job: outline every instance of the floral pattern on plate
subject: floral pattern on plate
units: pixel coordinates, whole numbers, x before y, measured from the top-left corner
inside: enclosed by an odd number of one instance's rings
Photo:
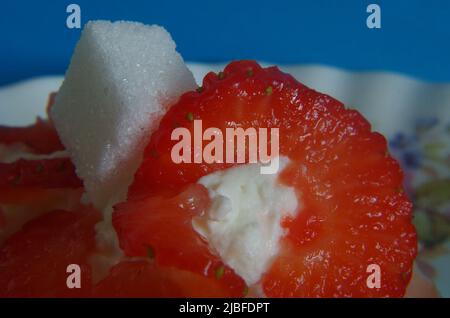
[[[441,121],[438,117],[422,117],[417,119],[409,132],[397,132],[389,141],[389,146],[393,155],[401,164],[405,173],[405,188],[414,204],[414,223],[417,230],[419,242],[419,253],[416,261],[417,265],[424,274],[434,281],[443,296],[449,296],[449,269],[448,262],[450,251],[450,123]]]

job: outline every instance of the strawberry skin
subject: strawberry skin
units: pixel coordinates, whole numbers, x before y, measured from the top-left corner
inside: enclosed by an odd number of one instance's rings
[[[253,61],[231,62],[220,74],[210,73],[205,76],[202,87],[196,91],[185,93],[163,118],[146,149],[143,162],[129,191],[128,202],[121,204],[114,214],[114,224],[118,232],[121,245],[127,247],[128,255],[140,255],[142,246],[149,242],[147,237],[135,233],[142,233],[158,224],[164,229],[164,223],[148,217],[138,224],[127,221],[145,213],[156,214],[152,210],[136,203],[158,197],[176,201],[181,192],[204,175],[232,166],[224,163],[173,163],[170,152],[176,141],[170,140],[174,127],[185,127],[193,133],[193,119],[202,119],[203,129],[215,127],[224,132],[226,128],[280,128],[280,154],[289,157],[291,162],[281,173],[279,180],[282,184],[294,187],[301,204],[296,218],[283,220],[282,225],[288,233],[282,240],[279,254],[261,280],[262,289],[267,296],[278,297],[402,297],[411,276],[412,264],[416,254],[416,233],[411,221],[412,206],[402,189],[403,174],[397,162],[388,155],[385,137],[371,131],[370,124],[355,110],[346,109],[338,100],[310,89],[275,67],[263,68]],[[381,287],[375,290],[367,286],[367,266],[377,263],[381,270]],[[176,246],[177,236],[168,242],[158,241],[158,248],[164,251],[164,245]],[[173,265],[183,269],[190,266],[179,262]],[[184,219],[177,226],[190,226]],[[189,242],[182,242],[182,235],[179,242],[182,247]]]

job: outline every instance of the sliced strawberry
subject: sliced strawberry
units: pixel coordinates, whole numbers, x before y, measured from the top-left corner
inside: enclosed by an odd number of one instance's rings
[[[0,126],[0,143],[5,144],[22,143],[29,147],[33,153],[42,154],[49,154],[56,151],[64,150],[64,148],[53,125],[48,120],[44,120],[40,118],[37,118],[35,123],[29,126],[23,127],[16,127]]]
[[[150,251],[158,263],[165,266],[171,266],[201,274],[211,279],[212,284],[219,283],[229,291],[230,295],[241,296],[245,287],[244,282],[229,268],[222,263],[219,258],[211,253],[206,242],[201,239],[193,229],[191,223],[192,217],[203,213],[209,204],[209,197],[206,189],[199,185],[193,185],[175,197],[147,197],[137,198],[117,206],[113,218],[113,222],[120,240],[121,247],[128,256],[146,256]]]
[[[188,163],[176,164],[171,159],[171,149],[178,141],[170,140],[174,127],[185,127],[194,135],[193,120],[202,119],[203,130],[215,127],[225,133],[225,128],[280,128],[280,154],[290,158],[291,164],[281,173],[280,182],[295,188],[301,205],[296,218],[282,221],[288,233],[282,240],[280,253],[262,279],[263,290],[267,296],[320,297],[337,296],[403,296],[411,274],[411,268],[416,252],[416,234],[411,222],[411,204],[402,191],[402,173],[398,165],[387,153],[386,140],[379,134],[371,132],[370,125],[357,111],[345,109],[342,103],[326,95],[313,91],[274,67],[264,69],[252,61],[231,62],[219,75],[212,73],[206,75],[201,90],[185,93],[163,118],[146,149],[143,163],[137,173],[129,192],[129,202],[121,204],[115,215],[115,225],[119,232],[121,244],[130,255],[143,255],[143,244],[155,244],[156,257],[166,249],[177,255],[186,253],[185,246],[196,246],[199,240],[186,217],[177,223],[163,221],[178,210],[177,204],[186,202],[176,194],[205,175],[231,165],[227,164]],[[381,289],[369,289],[366,283],[366,269],[372,263],[381,267]],[[192,194],[192,210],[198,212],[204,210],[203,194]],[[182,268],[194,266],[194,261],[184,260],[173,264]],[[161,236],[166,230],[169,234],[159,239],[151,234],[155,229]],[[181,237],[178,250],[172,236]],[[168,193],[172,193],[170,200],[161,199]]]
[[[64,198],[69,199],[68,202],[80,201],[77,199],[80,198],[82,193],[83,188],[34,188],[17,188],[13,189],[11,188],[0,191],[0,203],[10,205],[28,205],[33,206],[42,203],[57,201],[63,201]],[[75,206],[74,204],[70,204],[70,206]]]
[[[100,220],[100,214],[93,209],[85,208],[83,211],[69,212],[61,210],[50,212],[26,224],[23,228],[8,239],[0,249],[0,297],[76,297],[89,295],[91,288],[90,268],[86,259],[95,247],[95,237],[94,224]],[[78,264],[81,269],[81,289],[68,289],[66,282],[68,277],[67,268],[71,264]]]
[[[69,158],[56,158],[54,159],[30,160],[20,159],[12,163],[0,163],[0,189],[5,191],[10,190],[16,190],[22,188],[37,188],[41,189],[52,188],[75,188],[83,186],[80,180],[76,175],[74,166]]]
[[[55,189],[21,189],[13,191],[5,191],[0,193],[0,215],[3,215],[3,225],[0,224],[0,246],[6,239],[19,230],[26,223],[48,212],[55,210],[75,211],[81,208],[80,200],[83,192],[82,188],[73,189],[69,188],[59,188]]]
[[[19,229],[26,222],[44,213],[57,209],[61,209],[70,210],[78,208],[81,195],[82,184],[74,172],[74,167],[69,158],[56,158],[58,159],[35,160],[27,160],[21,159],[12,163],[0,163],[0,203],[10,211],[6,220],[7,224],[0,233],[0,242]]]
[[[154,262],[141,260],[142,261],[124,261],[114,266],[110,271],[109,275],[94,288],[93,297],[193,297],[229,297],[233,295],[228,290],[223,288],[219,283],[198,274],[173,268],[157,266]]]

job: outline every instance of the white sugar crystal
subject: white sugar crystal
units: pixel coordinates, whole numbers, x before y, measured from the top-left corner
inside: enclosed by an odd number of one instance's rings
[[[88,196],[95,206],[101,209],[125,199],[128,187],[141,160],[142,152],[160,118],[171,103],[175,102],[183,92],[194,89],[196,85],[192,74],[185,65],[181,57],[175,50],[175,45],[168,32],[158,26],[149,26],[132,22],[122,22],[94,21],[86,24],[76,48],[62,85],[58,93],[51,115],[63,143],[67,148],[76,167],[77,173],[84,183]]]

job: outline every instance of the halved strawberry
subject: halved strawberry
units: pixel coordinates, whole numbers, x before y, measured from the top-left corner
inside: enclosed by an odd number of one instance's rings
[[[86,296],[90,294],[91,286],[91,271],[86,259],[95,247],[95,235],[94,226],[100,219],[99,213],[92,209],[86,208],[75,212],[70,212],[59,210],[48,213],[28,223],[20,230],[8,239],[0,249],[0,297],[71,297]],[[68,289],[66,282],[68,276],[67,267],[71,264],[78,264],[81,269],[81,289]]]
[[[262,68],[253,61],[232,62],[219,75],[209,72],[198,91],[185,93],[163,118],[146,149],[143,163],[136,174],[135,180],[130,189],[128,202],[120,205],[114,216],[114,223],[118,231],[121,244],[130,255],[141,255],[145,244],[153,242],[155,251],[168,249],[183,256],[185,246],[195,246],[201,239],[192,232],[189,215],[180,218],[181,205],[186,206],[185,196],[176,194],[205,175],[231,165],[227,164],[190,163],[176,164],[171,160],[171,149],[178,142],[170,140],[174,127],[186,127],[194,136],[193,119],[202,119],[203,130],[212,127],[218,128],[223,132],[228,128],[280,128],[280,154],[289,157],[291,162],[282,173],[279,182],[295,188],[302,205],[296,218],[282,221],[289,234],[282,239],[280,253],[260,282],[266,296],[321,297],[360,296],[403,296],[411,274],[411,268],[416,252],[416,234],[411,222],[411,204],[402,190],[402,173],[399,166],[387,153],[386,141],[380,134],[371,132],[370,125],[357,111],[345,109],[342,103],[326,95],[314,91],[296,81],[292,76],[281,72],[276,67]],[[381,289],[371,289],[366,284],[367,268],[372,263],[381,267]],[[204,194],[192,193],[190,210],[201,211],[196,204]],[[184,260],[173,264],[179,268],[192,267],[192,261]],[[172,233],[161,239],[150,233],[157,228],[159,234]],[[170,222],[164,222],[172,215]]]
[[[49,154],[56,151],[64,150],[64,148],[53,125],[48,120],[44,120],[38,117],[34,124],[24,127],[16,127],[0,126],[0,143],[5,144],[21,143],[27,145],[33,153],[42,154]]]
[[[82,192],[82,183],[75,173],[75,169],[69,158],[56,158],[54,159],[32,160],[20,159],[11,163],[0,163],[0,203],[7,212],[4,214],[5,222],[4,226],[0,231],[0,244],[6,238],[19,229],[26,222],[44,213],[57,209],[71,210],[79,208],[79,203]]]
[[[20,159],[11,163],[0,163],[0,189],[4,191],[21,189],[26,188],[30,189],[35,188],[43,189],[54,188],[77,188],[82,186],[82,182],[76,175],[74,166],[69,158],[55,158],[53,159],[30,160]]]
[[[157,265],[151,261],[140,260],[138,261],[124,261],[114,266],[107,277],[95,286],[93,293],[93,297],[200,297],[229,297],[233,294],[218,283],[201,275],[171,267],[162,267]]]
[[[199,185],[193,185],[174,197],[166,195],[159,197],[141,197],[117,206],[112,220],[120,240],[120,246],[128,256],[146,256],[150,252],[160,265],[171,266],[203,275],[211,279],[212,284],[220,283],[232,296],[241,296],[245,288],[244,282],[229,268],[222,263],[219,258],[211,253],[206,242],[201,239],[193,229],[191,225],[192,217],[203,213],[209,205],[209,198],[206,189]]]
[[[42,189],[22,189],[0,192],[0,247],[6,239],[19,230],[26,223],[39,216],[51,211],[56,210],[77,211],[82,205],[80,202],[83,191],[83,188],[72,189],[70,188]]]

